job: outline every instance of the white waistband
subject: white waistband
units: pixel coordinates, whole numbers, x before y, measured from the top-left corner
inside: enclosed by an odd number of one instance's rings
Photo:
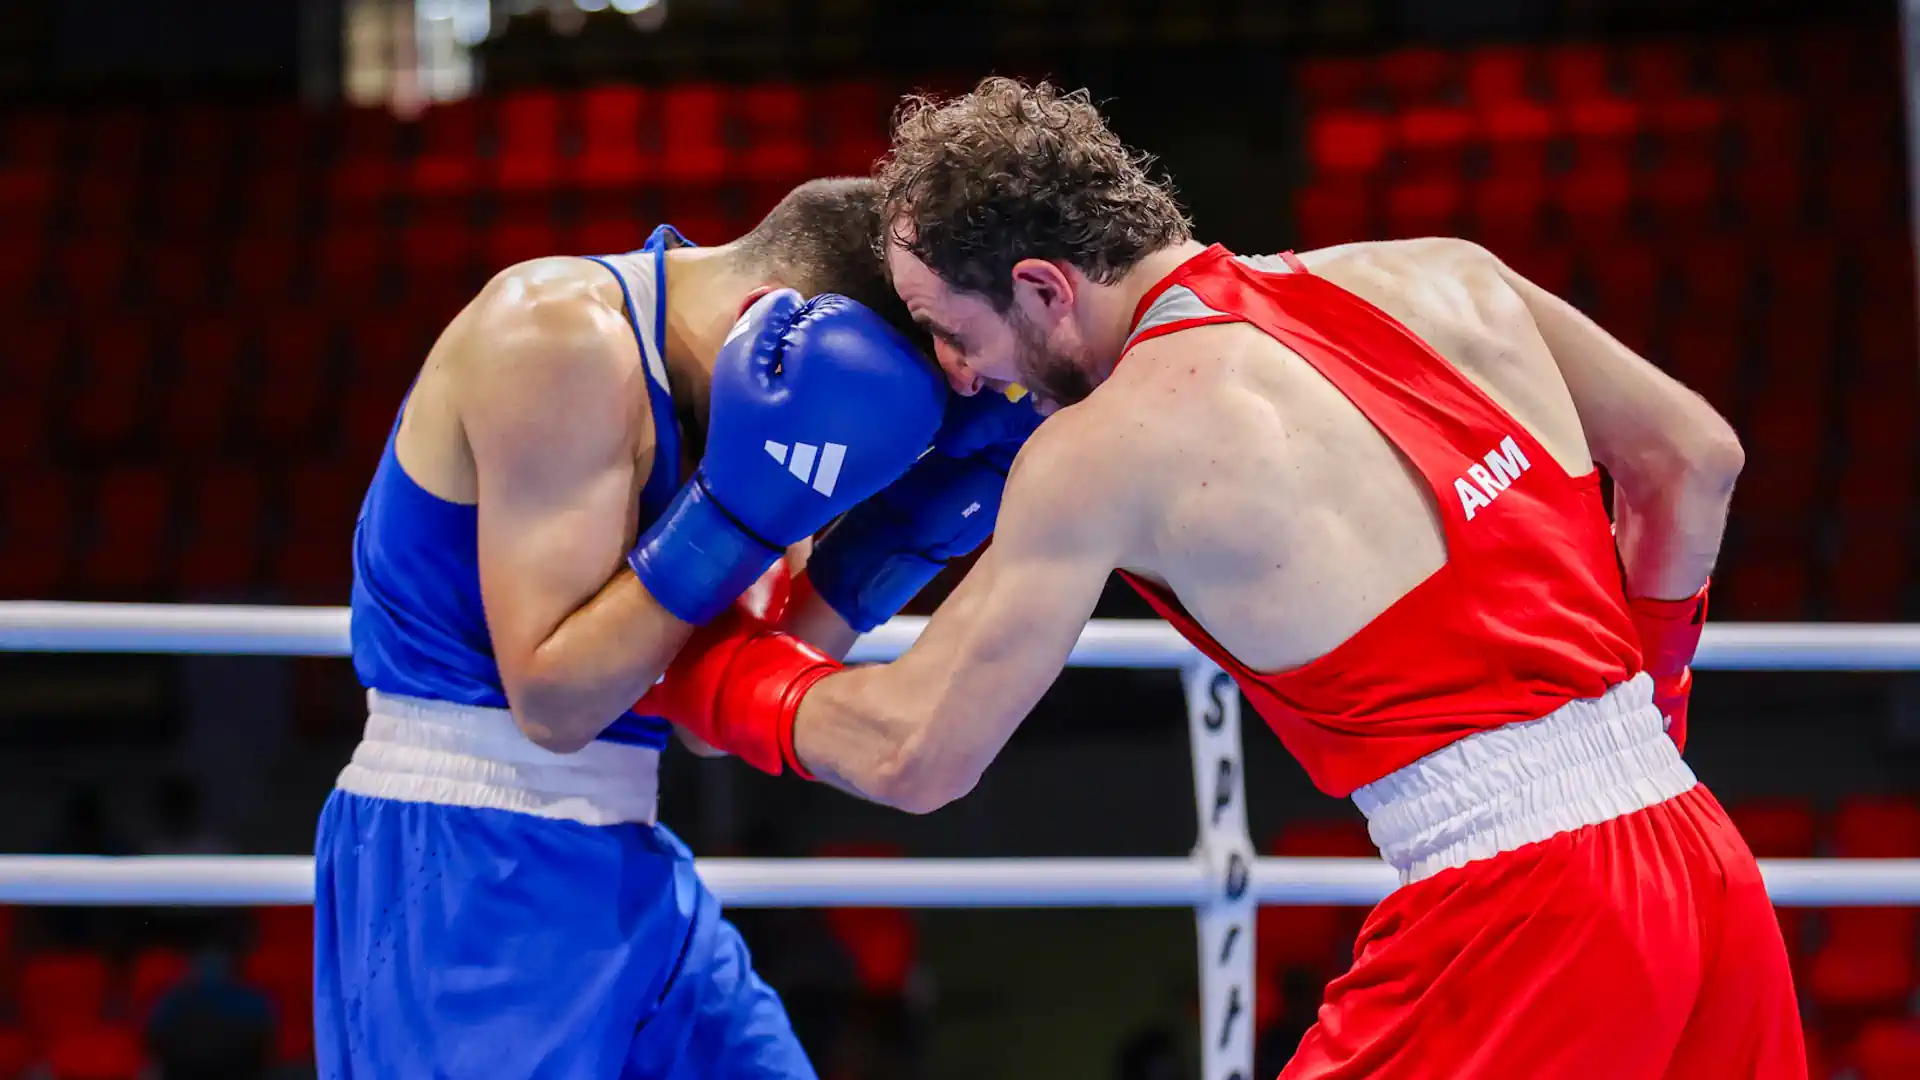
[[[1368,819],[1371,838],[1405,883],[1663,802],[1691,789],[1697,781],[1666,733],[1664,719],[1652,703],[1652,680],[1643,673],[1614,686],[1600,698],[1571,701],[1543,718],[1471,734],[1354,792],[1353,799]]]
[[[368,691],[369,716],[363,738],[335,785],[340,790],[369,797],[516,812],[595,825],[655,822],[659,752],[650,748],[597,741],[572,754],[557,754],[536,746],[519,730],[508,710],[459,705]]]

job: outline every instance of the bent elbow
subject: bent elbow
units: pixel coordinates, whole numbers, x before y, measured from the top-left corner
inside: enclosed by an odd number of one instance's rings
[[[978,781],[977,775],[961,776],[954,771],[916,758],[908,748],[902,748],[881,765],[873,779],[873,797],[888,806],[916,816],[930,814],[968,794]]]
[[[516,724],[529,741],[541,749],[553,753],[563,755],[577,753],[593,741],[595,733],[585,733],[578,726],[534,716],[517,709],[513,713]]]
[[[1743,445],[1731,426],[1722,421],[1695,452],[1692,472],[1703,484],[1727,491],[1731,490],[1744,468],[1746,459]]]

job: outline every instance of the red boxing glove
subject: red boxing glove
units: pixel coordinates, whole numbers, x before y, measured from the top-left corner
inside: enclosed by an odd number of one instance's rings
[[[659,683],[635,705],[635,712],[667,718],[704,742],[772,775],[779,775],[788,764],[804,779],[813,779],[799,762],[793,748],[793,727],[800,701],[815,682],[843,666],[797,638],[774,629],[754,616],[744,602],[695,633],[668,668]]]
[[[1687,731],[1687,711],[1692,679],[1690,665],[1698,647],[1706,621],[1709,583],[1692,596],[1681,600],[1630,599],[1628,605],[1641,648],[1643,668],[1654,679],[1654,702],[1667,720],[1667,730],[1677,747],[1684,750]]]

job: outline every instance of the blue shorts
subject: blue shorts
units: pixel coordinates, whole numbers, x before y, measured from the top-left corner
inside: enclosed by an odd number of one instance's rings
[[[638,824],[595,826],[507,811],[387,799],[334,791],[322,812],[316,842],[314,1024],[318,1073],[322,1080],[562,1080],[714,1080],[815,1077],[776,993],[753,972],[747,948],[696,874],[689,850],[665,826]]]

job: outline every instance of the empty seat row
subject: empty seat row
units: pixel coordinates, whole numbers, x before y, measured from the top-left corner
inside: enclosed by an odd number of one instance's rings
[[[1459,50],[1408,48],[1374,56],[1317,59],[1303,64],[1297,78],[1310,109],[1377,101],[1401,105],[1451,100],[1490,105],[1525,100],[1566,101],[1624,97],[1657,102],[1698,94],[1763,93],[1786,90],[1813,97],[1836,98],[1884,83],[1897,51],[1888,41],[1848,28],[1783,36],[1733,37],[1718,35],[1698,40],[1652,40],[1615,43],[1566,43],[1542,46],[1498,45]]]

